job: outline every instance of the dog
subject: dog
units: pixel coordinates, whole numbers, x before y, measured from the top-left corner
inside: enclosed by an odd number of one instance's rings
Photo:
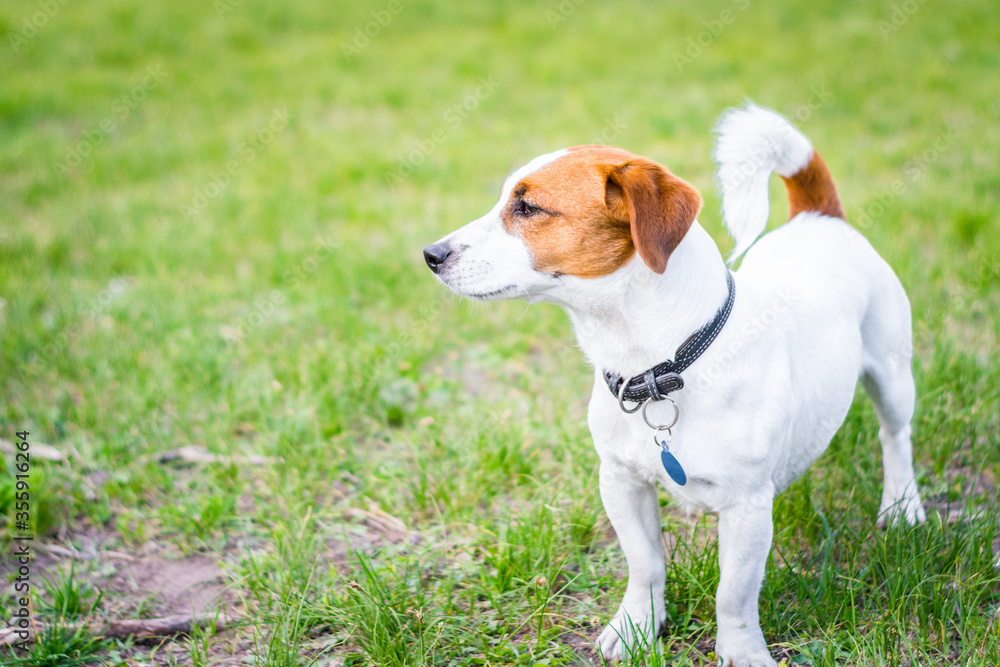
[[[919,523],[925,518],[912,464],[911,425],[916,393],[911,369],[912,337],[909,300],[897,276],[863,236],[848,224],[828,168],[807,138],[776,112],[751,104],[726,112],[717,126],[716,158],[724,222],[736,242],[730,263],[742,257],[738,271],[731,271],[712,238],[696,220],[703,201],[697,189],[652,160],[609,146],[583,145],[542,155],[511,173],[493,210],[425,248],[424,259],[437,278],[453,291],[472,300],[517,299],[558,304],[568,312],[578,341],[596,375],[587,420],[600,461],[599,485],[602,502],[627,560],[628,580],[621,606],[596,641],[596,650],[613,662],[651,646],[665,619],[665,570],[657,485],[665,487],[683,508],[717,513],[721,577],[716,596],[717,636],[715,651],[723,666],[775,667],[759,623],[758,599],[772,540],[772,501],[824,452],[849,411],[859,378],[873,403],[880,426],[885,481],[877,521]],[[769,213],[768,182],[772,172],[784,180],[790,210],[788,223],[763,235]]]

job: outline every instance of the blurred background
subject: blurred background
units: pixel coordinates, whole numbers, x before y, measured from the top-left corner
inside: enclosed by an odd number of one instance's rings
[[[588,644],[615,609],[625,568],[596,493],[596,462],[585,424],[591,377],[562,311],[546,305],[462,303],[440,288],[422,262],[421,248],[492,207],[506,173],[540,153],[580,143],[610,143],[659,161],[700,189],[707,200],[699,220],[728,252],[713,180],[712,127],[724,110],[749,99],[784,113],[811,139],[832,170],[848,215],[897,271],[913,302],[919,404],[915,427],[918,470],[933,520],[909,539],[873,532],[881,484],[875,418],[860,399],[826,457],[782,498],[761,617],[776,654],[799,664],[876,664],[890,654],[934,664],[997,659],[995,555],[1000,390],[1000,226],[1000,9],[992,0],[874,2],[711,0],[703,3],[599,2],[257,1],[15,0],[0,5],[0,525],[6,543],[25,530],[37,537],[37,568],[55,582],[36,589],[39,618],[71,618],[87,631],[34,648],[34,665],[61,654],[86,663],[283,664],[591,664]],[[713,661],[714,518],[677,515],[665,495],[667,544],[682,550],[671,573],[671,618],[658,650],[685,665]],[[96,637],[107,619],[155,617],[194,608],[243,620],[158,647]],[[26,430],[33,446],[30,519],[25,529],[14,526],[14,445]],[[774,179],[772,223],[786,219],[783,189]]]

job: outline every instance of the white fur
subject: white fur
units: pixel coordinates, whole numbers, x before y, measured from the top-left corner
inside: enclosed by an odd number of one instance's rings
[[[748,103],[744,108],[731,110],[725,113],[715,129],[718,135],[714,156],[719,166],[717,180],[722,193],[724,222],[736,242],[730,257],[731,262],[744,254],[765,229],[769,212],[768,191],[767,182],[772,171],[788,178],[808,164],[814,152],[809,140],[780,115],[772,111]]]
[[[913,474],[910,432],[915,390],[910,369],[911,331],[909,301],[894,273],[865,240],[842,221],[808,212],[760,239],[746,255],[736,277],[736,304],[719,337],[684,374],[685,387],[673,395],[681,411],[670,446],[688,474],[687,486],[678,486],[666,475],[650,430],[638,414],[623,414],[601,376],[604,369],[631,376],[673,356],[680,343],[713,316],[726,297],[725,264],[713,240],[696,221],[671,256],[664,274],[654,274],[639,257],[609,276],[593,279],[547,276],[531,269],[528,249],[499,225],[499,214],[517,180],[561,154],[540,157],[510,177],[497,208],[446,238],[463,248],[439,278],[461,294],[476,295],[510,285],[501,295],[556,302],[568,311],[581,347],[596,371],[587,419],[600,460],[600,493],[630,570],[622,605],[596,643],[604,656],[619,660],[627,649],[649,645],[665,619],[665,574],[656,483],[666,488],[683,506],[718,513],[721,577],[717,598],[717,653],[723,664],[741,667],[775,666],[759,625],[757,601],[772,538],[772,500],[822,454],[847,414],[859,377],[871,396],[879,419],[886,479],[879,517],[917,522],[925,518]],[[753,243],[766,221],[767,173],[773,168],[793,173],[812,152],[808,142],[775,113],[750,107],[728,114],[720,125],[719,161],[727,223],[741,247]],[[747,183],[738,182],[741,165],[755,164],[757,154],[766,156]],[[666,422],[672,409],[659,402],[649,408],[650,418]]]

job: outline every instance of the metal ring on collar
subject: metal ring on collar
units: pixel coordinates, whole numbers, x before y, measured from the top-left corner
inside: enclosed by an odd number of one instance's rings
[[[627,414],[631,414],[636,412],[651,400],[647,399],[643,402],[638,403],[631,409],[625,407],[624,402],[624,393],[628,383],[627,379],[623,379],[618,392],[618,400],[620,408]]]
[[[662,448],[671,441],[672,434],[671,427],[663,425],[654,430],[653,437],[654,443]],[[658,434],[662,431],[666,431],[666,439],[665,443],[661,443],[657,438]]]
[[[656,430],[669,429],[676,424],[679,418],[679,408],[675,401],[667,395],[663,399],[670,401],[674,409],[674,416],[672,420],[669,424],[659,425],[652,423],[649,419],[646,413],[646,408],[651,401],[651,399],[647,399],[641,406],[642,410],[642,416],[647,425]]]

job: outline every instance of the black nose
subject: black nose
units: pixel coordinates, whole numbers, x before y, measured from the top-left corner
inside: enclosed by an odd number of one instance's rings
[[[435,273],[439,273],[441,267],[451,253],[451,249],[446,243],[440,242],[428,246],[424,249],[423,254],[428,267]]]

